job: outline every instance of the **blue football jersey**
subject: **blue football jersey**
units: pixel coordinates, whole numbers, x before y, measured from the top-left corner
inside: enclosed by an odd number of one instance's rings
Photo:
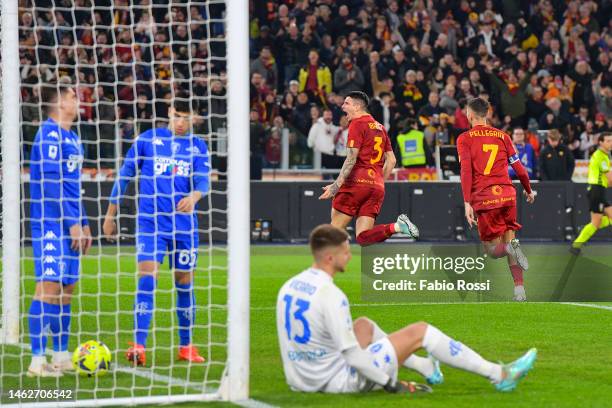
[[[193,232],[197,227],[197,218],[195,212],[191,214],[176,212],[176,206],[181,199],[187,196],[193,191],[199,191],[205,194],[209,189],[209,154],[206,141],[194,135],[175,136],[168,128],[159,128],[149,130],[139,135],[137,139],[128,152],[112,192],[110,202],[117,204],[129,181],[137,177],[138,181],[138,224],[140,232]]]
[[[30,173],[31,223],[33,232],[39,232],[43,230],[43,224],[54,223],[62,225],[63,233],[67,233],[70,227],[77,223],[84,225],[88,224],[85,211],[81,197],[81,171],[84,153],[80,140],[77,134],[69,130],[62,129],[54,120],[50,119],[42,123],[37,133],[32,147]]]

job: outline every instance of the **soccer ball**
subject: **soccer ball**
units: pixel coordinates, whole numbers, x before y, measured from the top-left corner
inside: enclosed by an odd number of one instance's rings
[[[73,365],[77,373],[84,376],[100,376],[105,374],[110,369],[111,359],[111,353],[109,349],[104,343],[94,340],[89,340],[76,348],[73,354],[72,359]]]

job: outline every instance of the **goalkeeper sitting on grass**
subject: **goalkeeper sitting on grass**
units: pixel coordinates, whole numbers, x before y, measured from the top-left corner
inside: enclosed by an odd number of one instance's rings
[[[431,388],[424,384],[409,383],[398,379],[398,369],[403,366],[423,374],[429,384],[439,384],[444,381],[439,366],[439,362],[483,376],[493,383],[496,389],[503,392],[512,391],[533,366],[537,355],[536,349],[532,349],[515,361],[507,365],[496,364],[486,360],[465,344],[451,338],[433,325],[423,322],[412,323],[388,335],[373,321],[365,317],[352,320],[348,298],[334,282],[335,275],[343,273],[351,257],[348,234],[343,230],[328,224],[317,226],[311,233],[309,241],[314,261],[311,267],[290,279],[281,287],[277,299],[276,310],[277,332],[286,380],[292,390],[307,392],[348,393],[364,392],[380,388],[392,393],[431,392]],[[429,354],[428,358],[418,356],[413,353],[424,348]]]
[[[177,359],[200,363],[205,361],[192,342],[192,332],[195,316],[195,299],[193,287],[193,271],[197,262],[198,236],[198,221],[194,210],[197,203],[209,190],[209,157],[206,142],[191,133],[191,105],[187,100],[178,98],[169,111],[169,127],[152,129],[140,134],[128,152],[112,191],[109,205],[103,227],[104,234],[112,240],[117,232],[115,217],[119,201],[131,179],[138,178],[137,255],[139,276],[134,309],[135,332],[134,343],[127,351],[126,357],[132,364],[144,366],[146,362],[145,347],[154,308],[154,293],[159,269],[168,251],[170,267],[174,269],[174,275],[177,298],[176,310],[178,319],[180,345]]]

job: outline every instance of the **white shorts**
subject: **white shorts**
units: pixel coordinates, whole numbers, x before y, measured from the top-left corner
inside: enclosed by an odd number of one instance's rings
[[[325,388],[324,392],[331,393],[351,393],[366,392],[379,387],[378,384],[372,382],[365,377],[358,373],[356,369],[346,364],[328,383]],[[398,370],[397,356],[394,348],[388,338],[389,337],[385,337],[376,342],[369,345],[367,349],[371,356],[373,365],[381,369],[395,381],[397,380]]]

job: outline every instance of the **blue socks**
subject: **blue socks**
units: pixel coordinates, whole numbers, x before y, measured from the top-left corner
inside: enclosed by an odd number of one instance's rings
[[[44,356],[47,342],[47,334],[50,333],[53,339],[54,351],[60,351],[60,338],[62,325],[60,321],[60,314],[62,306],[43,302],[36,299],[32,301],[29,313],[29,329],[33,356]]]
[[[156,281],[154,277],[150,275],[144,275],[139,278],[134,309],[135,323],[135,343],[141,345],[145,346],[148,334],[150,323],[153,315],[154,299],[154,292],[156,284]]]
[[[180,345],[185,346],[191,344],[192,327],[195,320],[195,294],[193,289],[193,285],[191,282],[187,284],[174,283],[177,291],[177,296],[176,311],[178,319],[179,329],[178,328]]]
[[[61,312],[61,317],[60,321],[61,327],[59,350],[55,351],[68,351],[68,345],[70,334],[71,310],[71,304],[62,305]],[[55,350],[55,344],[54,347]]]
[[[44,356],[47,340],[46,332],[45,334],[41,333],[44,326],[43,321],[43,317],[42,302],[39,300],[33,299],[29,311],[29,329],[32,352],[33,356]]]

